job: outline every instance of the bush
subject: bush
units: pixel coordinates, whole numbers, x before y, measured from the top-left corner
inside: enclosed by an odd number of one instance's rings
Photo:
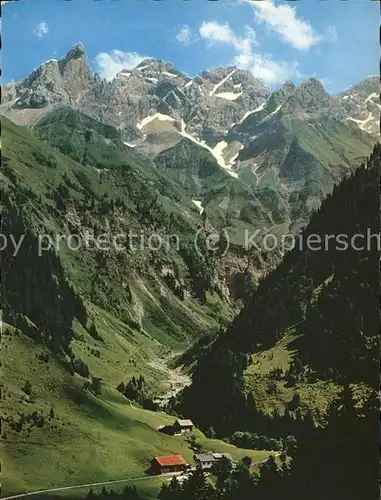
[[[299,393],[295,392],[297,393],[294,393],[292,400],[289,402],[287,406],[290,411],[295,411],[298,407],[299,409],[301,399]]]
[[[191,449],[196,453],[200,453],[203,449],[202,445],[198,442],[197,438],[193,433],[187,440]]]
[[[99,333],[94,323],[92,323],[88,331],[90,335],[91,335],[94,340],[103,341],[103,339]]]
[[[281,442],[274,438],[269,437],[261,435],[257,435],[253,433],[241,431],[236,431],[230,439],[231,443],[242,448],[252,449],[279,450],[282,448]]]
[[[90,390],[93,394],[97,396],[101,394],[102,390],[102,383],[101,378],[97,377],[93,377],[92,376],[91,381],[87,381],[84,386],[85,389]]]
[[[156,410],[158,406],[153,402],[152,397],[145,380],[142,374],[138,379],[134,375],[131,380],[125,385],[123,381],[117,386],[117,390],[123,394],[126,398],[130,400],[135,401],[145,409]]]
[[[85,378],[89,378],[89,374],[90,375],[88,366],[81,359],[75,358],[74,358],[71,363],[73,369],[76,373]]]
[[[288,436],[282,440],[283,449],[286,453],[289,456],[294,457],[296,454],[298,450],[298,445],[297,441],[295,437],[290,435],[291,436]]]
[[[41,352],[43,353],[39,353],[38,356],[37,356],[40,361],[47,363],[49,360],[49,353],[47,352]]]
[[[30,396],[32,393],[32,385],[30,381],[28,379],[21,388],[24,393]]]
[[[211,439],[214,439],[216,437],[216,433],[213,427],[208,428],[205,432],[205,436]]]
[[[39,151],[34,151],[32,154],[33,157],[38,164],[46,166],[50,168],[56,168],[58,164],[57,165],[57,161],[55,157],[51,155],[46,155],[42,153]]]
[[[270,394],[275,394],[277,391],[277,386],[276,382],[271,380],[271,381],[268,382],[267,387],[267,393]]]

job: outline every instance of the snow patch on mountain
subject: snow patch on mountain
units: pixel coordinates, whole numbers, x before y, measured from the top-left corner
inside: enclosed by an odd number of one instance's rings
[[[247,117],[264,109],[265,107],[267,102],[266,101],[263,103],[257,108],[251,111],[246,112],[242,119],[241,119],[239,123],[242,123]]]
[[[202,201],[196,200],[192,200],[192,202],[196,205],[199,210],[200,214],[202,214],[204,210],[204,208],[202,206]]]
[[[161,73],[167,76],[174,78],[178,78],[178,75],[170,72],[164,71],[161,72]]]
[[[215,155],[219,157],[221,157],[223,156],[223,152],[228,145],[229,144],[225,141],[220,141],[214,148],[213,150]]]
[[[229,169],[233,166],[240,153],[240,151],[244,148],[243,144],[240,144],[239,148],[235,155],[232,157],[227,161],[223,156],[225,149],[230,145],[225,141],[220,141],[214,148],[213,150],[215,157],[222,158],[225,165],[224,168]]]
[[[209,95],[210,96],[214,95],[217,90],[232,76],[236,73],[237,69],[235,69],[231,72],[217,84],[216,84],[210,92]]]
[[[157,113],[156,114],[149,116],[146,117],[135,126],[140,130],[141,130],[149,123],[156,119],[160,121],[169,121],[173,122],[176,120],[168,115]]]
[[[220,141],[211,151],[213,155],[217,160],[220,166],[226,170],[227,170],[230,175],[234,177],[238,178],[238,175],[234,172],[230,170],[234,163],[235,162],[231,160],[227,162],[224,157],[223,154],[224,151],[228,145],[229,144],[225,141]],[[238,156],[239,152],[238,153],[235,157],[235,158]]]
[[[278,113],[282,106],[283,105],[278,105],[276,109],[272,112],[268,114],[265,118],[262,119],[260,123],[264,123],[265,122],[272,116]]]
[[[225,92],[221,93],[215,94],[215,97],[219,97],[224,99],[232,101],[235,100],[242,95],[242,92],[238,93],[228,92]]]
[[[228,172],[232,177],[238,178],[238,175],[234,172],[230,170],[231,166],[230,164],[225,162],[222,153],[223,149],[225,148],[227,144],[225,141],[220,141],[225,144],[222,148],[221,142],[217,144],[213,150],[205,141],[201,141],[189,134],[185,131],[186,125],[182,119],[181,124],[181,135],[186,138],[209,151],[217,161],[218,165]]]
[[[375,93],[371,93],[365,100],[365,104],[366,103],[372,100],[377,97],[378,97],[378,94],[374,92]]]
[[[347,117],[347,120],[350,120],[355,122],[359,127],[361,129],[365,131],[367,131],[367,125],[374,117],[371,111],[368,116],[365,120],[359,120],[352,117]]]
[[[261,178],[257,173],[257,171],[260,167],[260,165],[259,164],[254,162],[252,167],[251,170],[256,179],[258,185]]]

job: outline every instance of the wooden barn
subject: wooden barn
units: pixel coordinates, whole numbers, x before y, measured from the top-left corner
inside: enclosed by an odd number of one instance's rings
[[[166,456],[160,456],[156,457],[152,460],[151,467],[153,472],[157,474],[161,474],[175,472],[180,472],[186,470],[189,466],[185,460],[181,455],[170,455]]]
[[[193,431],[194,425],[192,421],[188,419],[177,419],[173,425],[173,429],[175,434],[182,434]]]

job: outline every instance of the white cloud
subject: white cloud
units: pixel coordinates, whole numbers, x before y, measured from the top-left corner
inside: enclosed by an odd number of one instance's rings
[[[180,42],[186,44],[184,45],[188,45],[192,43],[193,39],[192,29],[187,25],[182,25],[176,35],[176,39]]]
[[[246,37],[240,38],[235,35],[228,24],[220,24],[214,20],[209,22],[203,22],[199,30],[201,38],[207,41],[210,46],[220,43],[224,43],[230,45],[236,49],[245,52],[251,51],[250,47],[256,43],[254,30],[248,26],[245,26],[246,32]]]
[[[128,70],[132,69],[148,57],[142,56],[135,52],[124,52],[116,49],[108,53],[103,52],[98,54],[95,59],[98,72],[102,78],[104,78],[110,82],[117,74],[124,69]]]
[[[39,23],[39,25],[35,28],[34,32],[36,36],[40,39],[42,39],[49,31],[49,27],[47,23],[43,21]]]
[[[253,54],[249,60],[245,57],[244,58],[240,55],[235,58],[235,64],[240,68],[249,70],[257,78],[263,81],[269,85],[279,84],[291,79],[303,77],[298,68],[298,63],[295,61],[285,62],[287,61],[276,61],[271,58],[271,56],[265,56],[258,54]]]
[[[320,42],[322,38],[312,27],[309,22],[298,18],[296,12],[296,8],[286,4],[277,5],[271,0],[256,1],[250,0],[243,0],[253,6],[255,13],[255,17],[258,22],[267,24],[274,32],[278,33],[283,41],[290,44],[295,48],[299,50],[307,50],[312,46]]]
[[[212,44],[217,42],[223,43],[234,44],[236,38],[229,25],[227,24],[223,25],[213,21],[209,22],[203,22],[200,28],[200,36],[204,39],[208,40]]]
[[[254,53],[254,47],[258,46],[256,40],[255,33],[250,27],[246,26],[246,37],[237,37],[227,23],[223,25],[213,21],[203,23],[200,28],[200,37],[207,41],[209,47],[219,44],[225,44],[235,49],[237,53],[234,59],[234,63],[238,68],[251,71],[254,76],[262,80],[269,85],[280,83],[292,78],[299,78],[303,75],[298,71],[298,63],[294,61],[288,62],[281,62],[275,61],[268,55],[262,55],[258,53]]]

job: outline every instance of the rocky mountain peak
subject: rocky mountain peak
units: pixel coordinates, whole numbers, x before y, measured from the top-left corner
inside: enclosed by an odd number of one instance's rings
[[[325,89],[321,81],[313,77],[306,80],[300,84],[298,88],[299,92],[307,92],[319,94],[324,94],[328,95],[328,93]]]
[[[234,126],[244,138],[236,139],[243,143],[261,131],[269,123],[286,115],[303,120],[310,120],[322,115],[329,115],[339,120],[352,120],[368,133],[373,131],[380,108],[377,91],[380,86],[377,77],[370,77],[347,91],[348,95],[331,96],[317,78],[310,78],[297,87],[290,81],[285,82],[280,89],[273,93],[249,71],[232,66],[212,68],[204,71],[193,79],[163,59],[144,58],[135,68],[122,70],[112,82],[105,82],[91,71],[83,43],[75,43],[61,60],[48,60],[17,85],[6,87],[4,94],[8,113],[16,122],[19,115],[23,122],[36,119],[36,112],[23,112],[28,108],[40,110],[42,116],[53,105],[59,104],[68,105],[121,130],[125,140],[139,147],[138,140],[154,140],[165,143],[169,137],[190,135],[196,140],[204,141],[212,148],[226,139]],[[176,122],[176,128],[169,135],[168,126]],[[158,114],[159,118],[147,122],[148,118]],[[143,130],[148,122],[151,133]]]
[[[82,43],[75,43],[63,58],[59,62],[61,73],[63,73],[69,68],[76,68],[74,72],[80,72],[88,74],[90,73],[90,69],[88,65],[86,53],[84,47]]]
[[[74,44],[64,57],[63,60],[76,59],[86,56],[84,45],[80,42]]]
[[[296,88],[294,83],[292,81],[288,80],[282,85],[280,89],[283,93],[288,94],[292,93],[295,89]]]
[[[196,77],[202,80],[208,80],[212,83],[217,83],[221,80],[237,70],[237,68],[233,66],[228,66],[230,67],[219,67],[203,71]]]
[[[144,60],[134,68],[134,71],[142,72],[142,74],[151,73],[159,73],[166,72],[176,74],[182,73],[176,69],[173,65],[166,61],[158,59],[149,58]]]
[[[378,136],[380,130],[379,125],[379,121],[381,106],[380,100],[381,88],[380,79],[376,76],[369,76],[337,96],[340,100],[340,106],[344,111],[348,120],[354,123],[361,129],[368,133],[377,134]]]
[[[26,108],[39,109],[46,108],[57,103],[64,104],[72,104],[76,102],[85,90],[94,80],[94,76],[88,64],[84,47],[82,43],[76,43],[61,60],[52,59],[42,64],[26,78],[20,82],[12,107],[24,109]]]
[[[284,102],[282,105],[282,111],[286,113],[304,113],[308,114],[313,113],[314,115],[332,107],[334,103],[334,99],[325,89],[322,83],[317,78],[310,78],[303,82],[297,87],[287,84],[283,86],[278,94],[282,95]]]
[[[346,94],[356,92],[367,94],[374,92],[379,92],[381,87],[380,82],[380,78],[377,76],[368,76],[359,82],[355,85],[351,87],[341,94]]]

